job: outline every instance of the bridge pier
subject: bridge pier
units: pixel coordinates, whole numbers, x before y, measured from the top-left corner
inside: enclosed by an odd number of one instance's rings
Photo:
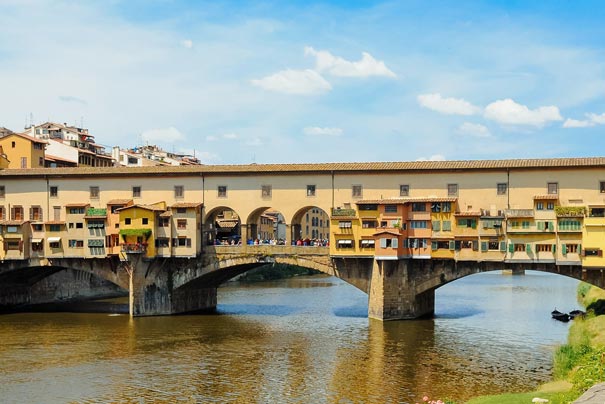
[[[372,271],[369,294],[368,317],[384,321],[393,320],[413,319],[426,316],[431,316],[434,312],[435,293],[433,288],[417,292],[416,281],[418,279],[416,266],[411,264],[411,260],[375,260]]]

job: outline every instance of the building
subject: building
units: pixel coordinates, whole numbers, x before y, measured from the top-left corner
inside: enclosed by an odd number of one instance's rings
[[[155,145],[146,145],[137,147],[130,149],[122,149],[118,146],[114,146],[112,150],[112,156],[117,165],[131,167],[162,166],[201,165],[201,162],[196,157],[184,154],[174,153],[168,152]]]
[[[0,146],[7,161],[9,169],[26,168],[40,168],[45,166],[45,149],[48,143],[47,141],[38,139],[25,134],[10,133],[0,138]]]

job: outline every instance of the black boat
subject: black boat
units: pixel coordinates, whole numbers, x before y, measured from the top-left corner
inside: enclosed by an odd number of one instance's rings
[[[569,313],[569,315],[570,319],[574,319],[577,317],[583,317],[587,314],[583,311],[579,310],[574,310]]]
[[[562,322],[567,322],[571,319],[570,318],[569,314],[560,312],[556,309],[551,312],[551,314],[552,318]]]

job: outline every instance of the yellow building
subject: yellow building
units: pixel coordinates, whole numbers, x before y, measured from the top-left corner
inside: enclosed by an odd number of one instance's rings
[[[157,215],[166,211],[166,204],[162,202],[150,205],[143,205],[137,204],[118,209],[120,220],[119,225],[120,229],[119,233],[122,240],[121,246],[124,253],[139,253],[149,257],[156,257],[156,252],[155,239],[156,219]]]
[[[14,133],[0,138],[0,145],[9,162],[7,168],[11,169],[22,168],[39,168],[44,167],[45,161],[45,148],[47,141],[42,140],[23,134],[18,134]]]
[[[588,205],[588,216],[584,218],[584,227],[582,245],[566,244],[567,254],[574,253],[580,254],[582,261],[582,265],[586,267],[605,267],[605,259],[603,256],[603,249],[605,245],[605,204]]]

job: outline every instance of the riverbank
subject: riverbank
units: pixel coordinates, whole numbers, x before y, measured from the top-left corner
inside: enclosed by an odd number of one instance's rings
[[[574,401],[593,385],[605,381],[605,314],[605,290],[583,283],[578,286],[578,300],[587,309],[587,315],[583,318],[577,318],[570,327],[568,339],[568,343],[559,347],[555,352],[553,374],[555,381],[541,386],[534,392],[508,394],[477,397],[467,402],[467,404],[506,404],[529,403],[536,397],[547,399],[553,404],[566,404]]]
[[[322,272],[311,269],[293,265],[279,264],[267,264],[247,272],[237,278],[237,282],[248,283],[272,280],[284,279],[299,276],[314,275],[319,274]]]

